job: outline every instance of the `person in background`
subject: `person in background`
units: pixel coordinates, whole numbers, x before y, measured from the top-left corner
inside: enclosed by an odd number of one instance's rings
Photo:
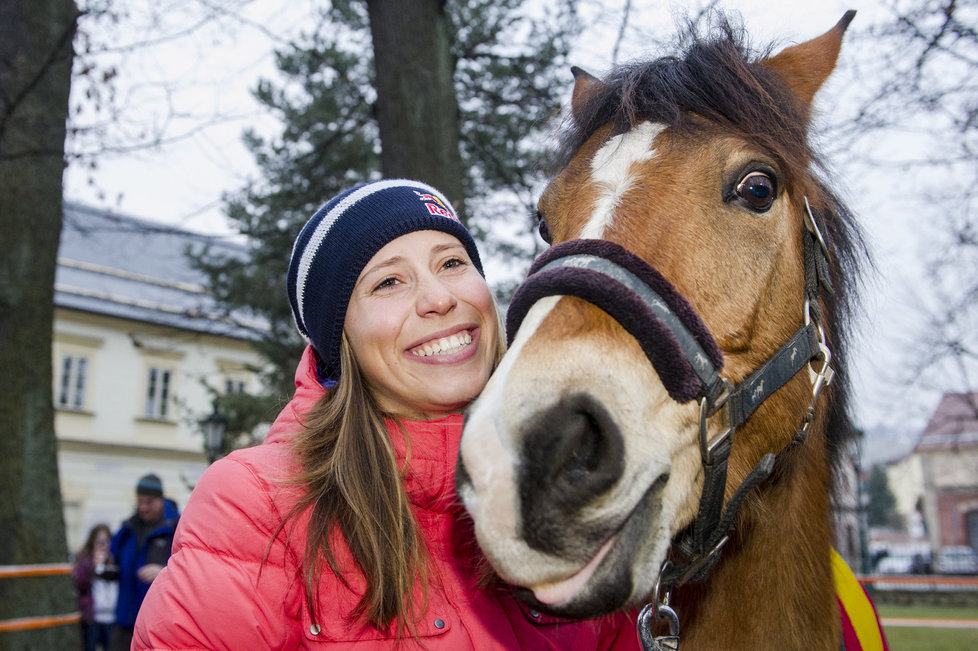
[[[123,523],[111,541],[111,552],[119,567],[119,592],[115,614],[115,625],[111,645],[112,650],[127,650],[131,647],[132,634],[138,612],[150,586],[170,558],[173,540],[179,517],[175,501],[164,498],[163,484],[159,476],[151,473],[144,476],[138,481],[136,488],[136,512]]]
[[[111,532],[107,524],[99,523],[92,528],[83,547],[77,554],[72,575],[78,595],[78,602],[81,619],[82,638],[85,651],[108,650],[112,628],[115,618],[115,610],[118,592],[118,569],[110,555],[109,548]]]

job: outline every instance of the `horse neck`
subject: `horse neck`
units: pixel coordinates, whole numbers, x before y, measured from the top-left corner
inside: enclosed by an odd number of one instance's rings
[[[830,475],[824,436],[824,419],[819,418],[804,445],[795,451],[793,459],[779,459],[779,464],[787,462],[786,467],[775,469],[780,476],[768,482],[743,509],[738,526],[724,550],[722,559],[704,584],[685,586],[675,592],[673,602],[682,624],[683,649],[801,648],[812,649],[839,649],[839,617],[831,572]],[[737,434],[744,436],[758,435],[746,427]]]

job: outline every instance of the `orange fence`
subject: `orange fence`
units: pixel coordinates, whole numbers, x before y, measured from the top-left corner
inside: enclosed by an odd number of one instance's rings
[[[14,565],[0,566],[0,579],[11,578],[32,577],[62,575],[67,575],[72,573],[72,566],[67,563],[56,563],[54,564]]]
[[[78,623],[80,620],[80,613],[76,612],[61,615],[19,618],[0,621],[0,632],[23,631],[54,627],[58,626]]]
[[[23,631],[47,628],[78,623],[80,619],[79,611],[65,614],[18,618],[5,620],[0,620],[0,632]],[[52,564],[14,565],[0,566],[0,579],[55,576],[71,574],[72,566],[66,563]]]

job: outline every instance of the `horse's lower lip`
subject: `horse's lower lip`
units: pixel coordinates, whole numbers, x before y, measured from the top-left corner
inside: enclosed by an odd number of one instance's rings
[[[583,567],[574,574],[559,581],[530,588],[537,601],[548,606],[559,606],[570,601],[584,588],[614,544],[617,539],[617,534],[604,543],[592,559]]]
[[[600,589],[595,593],[595,586],[607,581],[616,564],[629,562],[649,529],[649,523],[660,514],[661,496],[669,477],[668,473],[663,473],[648,488],[643,496],[627,516],[619,528],[602,546],[591,560],[573,575],[559,581],[528,588],[523,588],[538,606],[555,615],[585,619],[608,613],[625,604],[631,590],[616,595]],[[581,597],[590,584],[592,595]]]

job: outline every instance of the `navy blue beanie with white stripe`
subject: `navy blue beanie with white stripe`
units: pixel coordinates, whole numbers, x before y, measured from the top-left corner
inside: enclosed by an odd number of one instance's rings
[[[346,312],[355,283],[366,264],[386,244],[403,235],[419,230],[436,230],[455,236],[465,248],[478,271],[484,275],[476,244],[444,195],[426,184],[413,180],[389,179],[358,185],[344,191],[329,201],[314,214],[300,232],[292,251],[287,277],[288,294],[294,319],[301,334],[311,343],[317,354],[319,380],[327,385],[339,378],[340,370],[340,344]]]

